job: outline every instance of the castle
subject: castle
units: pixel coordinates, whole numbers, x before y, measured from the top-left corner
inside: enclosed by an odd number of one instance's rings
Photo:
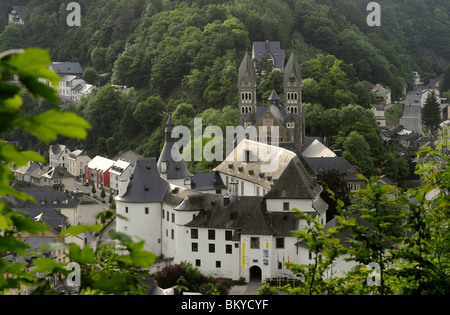
[[[171,135],[173,124],[170,116],[166,126],[166,142],[159,159],[149,158],[138,160],[131,176],[120,184],[119,195],[115,198],[117,213],[116,230],[128,234],[136,239],[145,240],[145,249],[165,258],[154,264],[154,272],[166,265],[185,261],[190,262],[204,273],[237,280],[243,278],[247,280],[255,278],[262,282],[268,279],[294,277],[282,262],[289,262],[307,264],[313,262],[309,249],[292,236],[292,231],[300,229],[306,222],[297,216],[293,209],[309,214],[325,222],[325,216],[328,205],[319,197],[323,188],[314,181],[300,154],[305,143],[304,120],[304,110],[301,103],[301,68],[293,53],[284,68],[284,107],[280,103],[280,97],[273,91],[266,106],[258,107],[256,101],[256,73],[252,60],[246,52],[239,69],[238,83],[239,89],[239,124],[244,127],[279,126],[279,146],[270,145],[272,133],[267,134],[267,139],[244,139],[236,145],[231,155],[210,173],[198,175],[189,173],[183,161],[175,160],[171,153],[176,140]],[[276,158],[277,168],[264,172],[263,165],[268,162],[264,152],[269,152]],[[259,142],[254,140],[269,140]]]

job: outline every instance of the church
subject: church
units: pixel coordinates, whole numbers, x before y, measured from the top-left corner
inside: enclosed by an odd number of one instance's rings
[[[321,198],[322,187],[315,181],[310,170],[301,155],[305,142],[304,121],[304,111],[301,101],[301,68],[293,53],[284,67],[284,96],[285,104],[281,105],[279,96],[274,91],[265,106],[256,106],[256,76],[254,63],[246,52],[239,69],[238,83],[239,89],[239,125],[246,127],[275,126],[279,128],[278,139],[273,139],[270,132],[261,140],[262,134],[257,134],[255,139],[244,139],[236,145],[229,157],[210,173],[198,175],[189,173],[183,160],[175,159],[171,153],[177,141],[170,135],[174,126],[171,117],[167,120],[164,147],[159,158],[146,158],[137,161],[133,173],[119,184],[119,195],[115,198],[117,213],[116,230],[127,234],[137,240],[145,240],[145,249],[163,258],[152,265],[152,271],[156,271],[168,264],[175,264],[184,261],[190,262],[205,274],[237,280],[242,278],[248,281],[256,278],[262,283],[269,279],[294,278],[283,262],[309,264],[313,258],[308,248],[292,236],[292,231],[300,229],[305,223],[293,209],[309,214],[325,222],[328,206]],[[275,159],[278,167],[271,169],[263,168],[267,162],[267,151]],[[275,141],[281,145],[271,145]]]
[[[284,68],[284,107],[280,103],[280,97],[274,89],[267,101],[266,106],[258,106],[256,97],[257,89],[257,77],[254,63],[250,56],[246,53],[240,65],[238,77],[239,109],[239,125],[245,128],[254,126],[256,130],[256,140],[270,144],[274,142],[283,147],[289,148],[299,155],[303,151],[305,143],[305,110],[302,104],[302,73],[301,68],[293,52]],[[261,134],[262,127],[267,127],[267,132]],[[273,135],[273,130],[277,131],[277,135]]]

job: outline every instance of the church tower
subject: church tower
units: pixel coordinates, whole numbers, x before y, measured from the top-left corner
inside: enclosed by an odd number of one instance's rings
[[[251,125],[254,125],[256,117],[256,92],[257,80],[256,73],[253,62],[250,57],[247,51],[244,57],[239,68],[238,81],[238,88],[239,100],[238,104],[239,108],[239,125],[245,128]]]
[[[284,95],[285,117],[285,121],[288,132],[288,141],[293,141],[297,149],[298,154],[302,152],[305,141],[305,113],[304,106],[302,106],[302,73],[301,68],[293,52],[292,53],[284,69]]]

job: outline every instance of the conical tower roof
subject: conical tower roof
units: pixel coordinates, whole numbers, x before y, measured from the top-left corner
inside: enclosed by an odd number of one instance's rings
[[[255,70],[253,62],[248,53],[246,52],[239,68],[238,81],[238,85],[240,85],[242,81],[246,76],[247,75],[252,80],[250,81],[256,82],[256,70]]]
[[[302,72],[301,67],[294,53],[292,52],[288,61],[285,67],[284,74],[284,84],[286,85],[290,80],[292,76],[293,75],[297,82],[301,83],[302,79]]]

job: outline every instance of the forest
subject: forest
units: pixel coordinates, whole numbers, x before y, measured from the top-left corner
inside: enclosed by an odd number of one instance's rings
[[[172,114],[176,125],[192,126],[193,117],[202,117],[204,125],[237,125],[237,72],[244,53],[251,51],[253,41],[280,41],[288,56],[294,52],[303,68],[303,96],[307,111],[307,135],[328,137],[330,147],[343,150],[345,158],[360,167],[365,175],[373,175],[381,165],[387,165],[386,173],[394,182],[405,178],[409,171],[403,159],[379,139],[379,130],[368,108],[374,99],[359,82],[363,80],[390,86],[393,100],[399,99],[412,84],[411,71],[419,72],[424,82],[442,75],[450,59],[450,8],[446,0],[379,0],[382,16],[380,27],[369,27],[366,22],[368,1],[358,0],[151,0],[79,0],[82,12],[80,27],[69,27],[66,21],[68,0],[4,0],[0,5],[2,15],[0,19],[0,51],[14,48],[37,47],[48,49],[53,61],[79,61],[83,67],[85,80],[97,86],[91,94],[79,102],[66,105],[64,110],[74,112],[86,119],[93,126],[85,140],[58,138],[58,142],[87,150],[91,157],[100,154],[111,158],[120,151],[131,149],[145,156],[158,156],[163,144],[163,133],[168,114]],[[275,89],[282,96],[282,75],[273,72],[260,79],[258,86],[258,103],[264,105],[268,91]],[[6,18],[10,5],[27,4],[30,14],[24,26],[8,25]],[[5,135],[6,140],[22,139],[24,147],[44,153],[49,149],[24,132],[17,130]],[[24,96],[24,112],[31,115],[55,105]],[[209,168],[213,165],[190,165],[195,169]],[[107,83],[123,86],[127,89],[117,89]]]

